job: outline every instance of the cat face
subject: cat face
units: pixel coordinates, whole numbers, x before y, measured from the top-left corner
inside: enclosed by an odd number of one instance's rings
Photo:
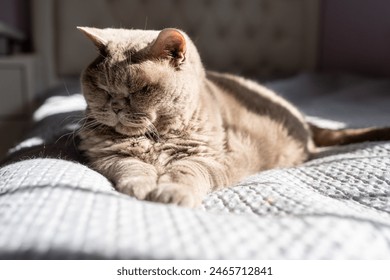
[[[100,54],[87,68],[82,75],[82,83],[83,93],[88,104],[87,115],[101,125],[111,127],[118,133],[129,136],[143,135],[147,133],[163,134],[172,130],[179,130],[188,123],[196,108],[203,79],[205,73],[195,47],[186,34],[176,29],[165,29],[161,31],[132,30],[120,29],[101,29],[82,27],[78,28],[95,44]]]

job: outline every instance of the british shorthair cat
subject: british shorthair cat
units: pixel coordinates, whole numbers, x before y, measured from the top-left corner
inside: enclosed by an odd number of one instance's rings
[[[306,161],[318,146],[345,144],[368,140],[390,140],[390,129],[349,129],[336,131],[319,128],[306,122],[304,116],[291,104],[270,90],[253,81],[233,75],[205,71],[195,45],[183,31],[171,28],[157,31],[78,27],[96,46],[100,55],[82,73],[82,90],[87,102],[86,121],[78,133],[81,140],[79,148],[87,157],[92,167],[112,181],[118,191],[140,199],[191,207],[196,207],[208,193],[233,184],[247,176],[266,169],[296,166]]]

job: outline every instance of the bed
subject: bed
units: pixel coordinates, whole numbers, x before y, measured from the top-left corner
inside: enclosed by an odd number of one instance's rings
[[[21,142],[11,149],[0,170],[0,259],[390,259],[390,142],[371,142],[323,149],[317,156],[299,167],[271,170],[255,174],[230,187],[208,195],[199,208],[190,209],[138,200],[115,191],[111,183],[105,177],[89,168],[82,156],[77,150],[77,137],[73,137],[86,105],[80,92],[78,79],[65,79],[62,84],[51,90],[47,98],[33,114],[34,125]],[[279,67],[278,73],[290,74],[290,78],[280,78],[264,84],[288,99],[301,109],[311,121],[321,126],[333,128],[390,125],[390,79],[341,74],[322,74],[307,72],[291,76],[291,72],[310,70],[314,53],[302,51],[302,46],[295,50],[309,55],[297,65],[293,60]],[[49,55],[43,63],[47,70],[55,66],[63,76],[79,71],[80,61],[74,60],[56,66]],[[54,7],[72,5],[73,1],[50,1]],[[294,1],[306,5],[310,1]],[[250,72],[255,76],[260,73]]]

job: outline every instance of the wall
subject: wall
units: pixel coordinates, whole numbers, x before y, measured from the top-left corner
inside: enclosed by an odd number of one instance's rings
[[[324,71],[343,71],[354,72],[369,75],[390,76],[390,0],[323,0],[322,5],[322,37],[320,43],[320,69]]]

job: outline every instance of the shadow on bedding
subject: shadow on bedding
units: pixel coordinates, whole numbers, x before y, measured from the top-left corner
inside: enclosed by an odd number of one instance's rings
[[[76,132],[83,115],[83,110],[77,110],[64,113],[59,113],[51,114],[34,123],[31,131],[26,136],[24,140],[8,151],[8,155],[0,162],[1,166],[7,165],[14,162],[27,159],[40,158],[51,158],[62,159],[84,163],[85,163],[85,160],[77,148],[79,140],[75,132]]]

